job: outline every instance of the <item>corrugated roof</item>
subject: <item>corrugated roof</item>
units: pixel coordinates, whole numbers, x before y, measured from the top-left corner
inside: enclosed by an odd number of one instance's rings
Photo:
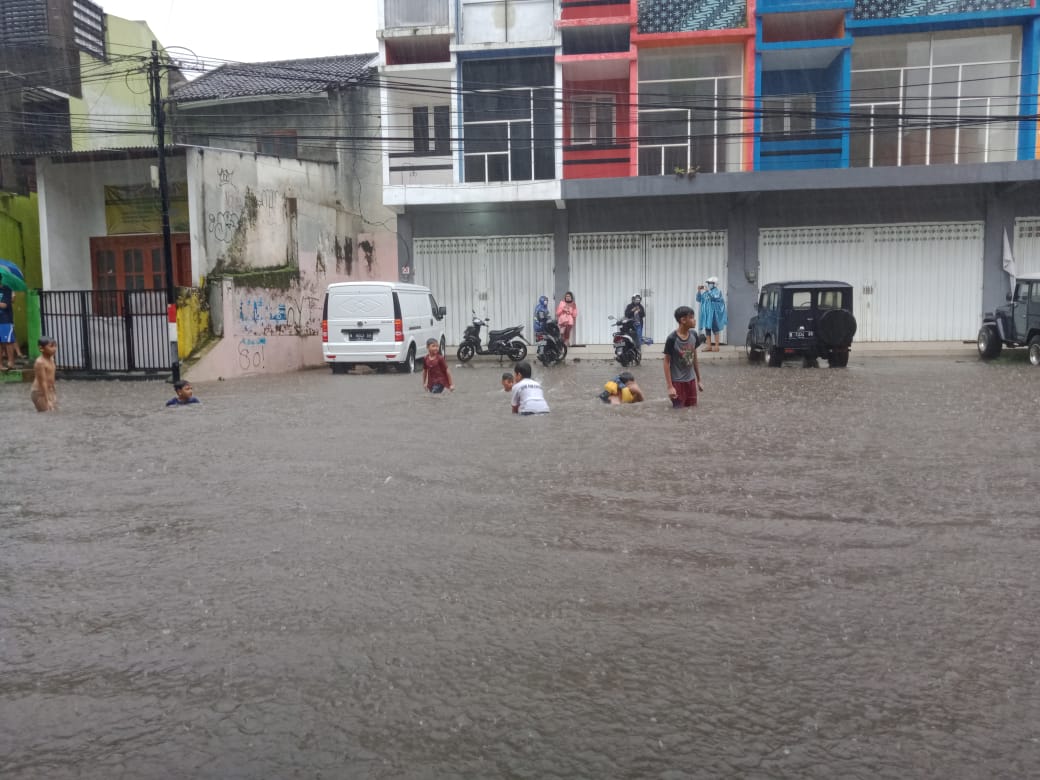
[[[176,89],[170,99],[174,102],[184,102],[257,96],[320,93],[334,87],[341,87],[359,83],[373,71],[376,53],[255,63],[239,63],[224,65]]]

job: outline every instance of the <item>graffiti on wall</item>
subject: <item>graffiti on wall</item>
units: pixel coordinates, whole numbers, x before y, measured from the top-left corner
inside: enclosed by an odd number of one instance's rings
[[[237,302],[237,332],[244,336],[305,336],[318,335],[320,331],[322,300],[313,290],[307,290],[295,287],[287,290],[267,289],[242,290]]]
[[[266,338],[262,337],[258,338],[246,338],[240,339],[238,347],[238,362],[241,369],[246,371],[253,370],[262,370],[266,368],[265,362]]]
[[[206,212],[206,229],[218,242],[229,243],[233,240],[239,228],[245,203],[245,199],[239,191],[233,180],[233,170],[221,168],[218,172],[218,189],[220,193],[219,197],[218,208]]]

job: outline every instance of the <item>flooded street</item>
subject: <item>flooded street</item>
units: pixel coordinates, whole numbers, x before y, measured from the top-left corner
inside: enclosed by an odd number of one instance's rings
[[[419,375],[334,375],[324,371],[195,385],[202,407],[164,410],[172,389],[162,382],[58,382],[59,414],[33,413],[26,385],[0,385],[5,461],[0,528],[0,776],[7,778],[407,778],[1026,777],[1040,771],[1040,522],[1036,489],[1040,372],[1021,359],[986,365],[973,359],[856,357],[846,370],[752,367],[743,360],[705,360],[702,405],[686,412],[669,409],[659,360],[635,370],[650,398],[641,406],[607,407],[595,395],[620,368],[600,360],[535,371],[553,411],[545,417],[513,417],[493,358],[453,369],[458,392],[440,397],[422,394]]]

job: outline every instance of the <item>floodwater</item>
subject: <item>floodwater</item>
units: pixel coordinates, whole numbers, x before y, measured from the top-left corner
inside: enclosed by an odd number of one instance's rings
[[[454,369],[458,392],[438,398],[420,393],[418,375],[333,376],[325,370],[197,385],[202,407],[164,410],[168,384],[59,382],[59,414],[37,415],[23,385],[0,386],[5,459],[0,529],[0,776],[6,778],[768,778],[1019,778],[1040,773],[1040,509],[1036,488],[1040,373],[1023,360],[856,357],[846,370],[758,367],[739,360],[705,361],[702,405],[691,411],[668,408],[659,360],[636,369],[651,398],[641,406],[607,407],[594,394],[619,369],[597,360],[537,371],[553,410],[547,417],[512,417],[493,358]]]

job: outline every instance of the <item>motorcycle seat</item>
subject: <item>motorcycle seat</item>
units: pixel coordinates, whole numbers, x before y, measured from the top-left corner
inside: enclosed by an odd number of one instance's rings
[[[489,331],[489,337],[493,340],[508,336],[513,336],[517,331],[516,327],[499,330],[493,330]]]

